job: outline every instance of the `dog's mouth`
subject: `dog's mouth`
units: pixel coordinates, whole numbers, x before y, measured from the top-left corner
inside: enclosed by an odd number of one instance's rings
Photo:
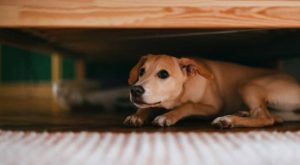
[[[161,101],[153,103],[147,103],[142,100],[143,99],[137,98],[132,98],[132,102],[137,105],[142,106],[153,106],[158,105],[162,102]]]

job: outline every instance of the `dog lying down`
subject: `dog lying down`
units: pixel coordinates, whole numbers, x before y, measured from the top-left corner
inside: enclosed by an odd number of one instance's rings
[[[294,112],[300,109],[300,89],[298,83],[291,77],[285,74],[272,70],[253,68],[230,63],[214,61],[204,59],[178,58],[166,55],[148,55],[142,57],[138,63],[131,69],[128,82],[131,87],[130,94],[130,100],[138,109],[136,113],[128,116],[123,123],[132,126],[142,126],[152,108],[159,107],[171,110],[163,115],[158,116],[153,120],[153,124],[163,127],[173,125],[180,120],[186,117],[193,116],[220,116],[213,120],[212,124],[220,128],[247,127],[259,127],[270,126],[284,121],[299,120],[300,115]]]

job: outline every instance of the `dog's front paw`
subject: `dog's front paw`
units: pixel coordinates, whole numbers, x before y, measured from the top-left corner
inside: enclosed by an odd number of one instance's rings
[[[171,117],[165,115],[162,115],[158,116],[154,119],[152,123],[155,125],[163,127],[168,126],[170,126],[176,123],[176,121]]]
[[[126,125],[130,126],[139,127],[143,125],[144,121],[144,119],[143,119],[137,115],[134,114],[134,115],[127,116],[123,123]]]
[[[226,128],[232,128],[234,127],[233,120],[231,115],[226,115],[228,116],[219,117],[214,120],[213,119],[212,125],[217,127],[221,129]]]

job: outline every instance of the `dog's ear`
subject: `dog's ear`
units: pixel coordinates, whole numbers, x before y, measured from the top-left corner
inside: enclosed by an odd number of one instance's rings
[[[188,76],[193,76],[197,74],[198,74],[206,78],[207,79],[213,79],[213,75],[205,65],[192,59],[188,58],[180,58],[179,60],[179,64],[182,70],[187,73]]]
[[[139,61],[131,70],[129,74],[128,83],[129,85],[133,85],[138,79],[139,73],[139,71],[146,61],[147,57],[148,56],[145,56],[141,57]]]

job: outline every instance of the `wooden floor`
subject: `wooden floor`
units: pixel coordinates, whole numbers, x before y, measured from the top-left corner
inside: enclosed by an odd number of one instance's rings
[[[163,128],[152,126],[150,122],[140,128],[133,128],[124,126],[122,123],[125,117],[134,111],[130,109],[118,109],[112,112],[106,112],[100,109],[90,108],[85,107],[78,109],[80,110],[65,111],[58,109],[56,105],[50,100],[46,99],[35,100],[25,99],[14,100],[6,99],[7,100],[0,99],[0,129],[7,130],[43,131],[48,131],[52,132],[59,131],[85,131],[108,132],[182,132],[196,131],[199,132],[240,132],[253,130],[262,131],[295,131],[300,130],[300,123],[292,122],[272,127],[258,128],[240,128],[219,130],[210,125],[210,121],[205,121],[198,119],[187,119],[178,123],[174,126]]]

